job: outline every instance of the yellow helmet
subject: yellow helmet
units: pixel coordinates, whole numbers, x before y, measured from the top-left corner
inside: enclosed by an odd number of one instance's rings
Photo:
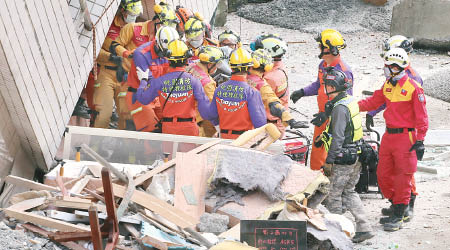
[[[157,18],[159,19],[162,25],[167,26],[176,27],[176,26],[179,21],[174,10],[164,1],[162,1],[158,4],[154,4],[154,10],[155,14],[154,19]]]
[[[210,63],[216,63],[225,58],[223,53],[222,50],[217,47],[213,46],[206,46],[202,47],[196,52],[198,57],[201,62]]]
[[[195,13],[195,15],[189,18],[185,24],[184,28],[187,40],[188,39],[189,39],[197,37],[201,35],[205,32],[206,29],[203,19],[199,13]]]
[[[173,40],[175,41],[171,41],[168,45],[168,49],[166,52],[166,56],[169,61],[173,61],[178,62],[178,60],[183,61],[193,56],[192,52],[183,41],[179,40]]]
[[[231,68],[240,71],[247,71],[249,66],[253,66],[253,60],[251,55],[248,51],[241,47],[239,47],[231,53],[229,60],[229,64]]]
[[[137,16],[141,14],[143,10],[141,0],[122,0],[120,4],[120,7],[131,14],[132,15]]]
[[[324,47],[325,48],[328,48],[332,54],[336,56],[339,54],[339,50],[343,49],[347,46],[346,45],[345,41],[342,35],[337,31],[333,29],[325,29],[320,33],[316,36],[315,40],[320,44],[322,51]]]
[[[273,59],[269,52],[267,50],[263,49],[258,49],[252,53],[253,67],[254,68],[256,69],[261,68],[266,72],[271,71],[274,65],[273,63]]]

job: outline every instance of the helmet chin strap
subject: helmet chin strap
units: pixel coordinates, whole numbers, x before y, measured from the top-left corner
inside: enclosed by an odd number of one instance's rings
[[[322,59],[324,55],[328,55],[332,53],[330,52],[324,52],[324,47],[321,43],[320,46],[321,52],[318,56],[319,59]]]
[[[154,48],[155,52],[158,56],[162,58],[163,56],[164,58],[164,54],[163,52],[159,47],[157,43],[155,41]]]

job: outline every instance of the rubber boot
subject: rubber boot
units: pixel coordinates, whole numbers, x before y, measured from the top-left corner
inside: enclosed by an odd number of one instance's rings
[[[414,205],[416,197],[416,195],[412,194],[411,195],[410,200],[407,208],[405,212],[404,218],[404,222],[409,222],[413,217],[414,210]]]
[[[356,232],[354,237],[352,238],[352,242],[354,243],[358,243],[362,242],[366,240],[374,237],[374,234],[371,232]]]
[[[393,212],[393,204],[392,200],[389,200],[389,201],[391,204],[389,208],[382,208],[381,213],[383,214],[381,215],[387,216],[391,216]]]
[[[403,219],[406,209],[408,205],[406,204],[394,204],[394,212],[392,216],[389,218],[391,218],[390,221],[384,224],[384,230],[390,232],[397,231],[402,228],[403,223]]]

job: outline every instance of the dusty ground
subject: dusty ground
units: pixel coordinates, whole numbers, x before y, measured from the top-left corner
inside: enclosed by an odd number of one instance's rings
[[[380,198],[380,195],[363,195],[363,202],[372,221],[377,236],[362,244],[355,245],[356,249],[391,249],[395,248],[406,249],[450,249],[450,230],[448,226],[450,222],[450,178],[446,175],[440,176],[418,173],[418,179],[423,181],[417,184],[419,193],[416,204],[416,216],[413,221],[407,224],[403,230],[393,233],[385,233],[378,222],[381,208],[389,205],[387,201]],[[287,42],[303,42],[301,43],[289,43],[289,51],[285,60],[291,91],[304,87],[316,79],[317,75],[317,68],[320,61],[317,57],[319,51],[313,35],[295,30],[291,30],[253,22],[230,14],[226,26],[241,34],[243,42],[247,44],[258,35],[262,33],[279,33]],[[389,33],[364,31],[347,34],[343,34],[348,45],[342,52],[343,59],[352,67],[355,79],[354,93],[358,98],[362,98],[361,90],[374,90],[381,87],[384,78],[382,69],[383,63],[380,57],[380,42],[388,37]],[[414,68],[422,75],[425,80],[436,72],[449,69],[450,57],[445,53],[421,50],[414,52],[411,56]],[[449,103],[427,96],[427,105],[430,121],[430,129],[450,129],[448,118],[450,107]],[[305,97],[295,104],[290,104],[306,115],[292,113],[297,119],[310,120],[317,111],[316,97]],[[376,126],[384,126],[384,121],[381,115],[376,116]],[[450,163],[446,162],[440,162],[441,168],[450,169]],[[312,127],[304,131],[312,135]],[[216,29],[216,34],[224,29]],[[426,149],[431,153],[432,149]]]

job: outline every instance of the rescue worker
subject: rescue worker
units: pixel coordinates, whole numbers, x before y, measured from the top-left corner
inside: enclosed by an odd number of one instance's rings
[[[137,16],[142,12],[142,5],[140,1],[132,0],[121,0],[120,9],[118,13],[115,17],[110,27],[97,59],[97,63],[99,64],[97,81],[94,86],[93,102],[95,107],[96,112],[94,126],[98,128],[108,128],[110,123],[114,102],[116,106],[119,117],[119,129],[124,129],[128,126],[133,127],[127,120],[130,120],[125,102],[120,99],[124,99],[124,88],[121,83],[125,80],[124,77],[125,71],[129,68],[129,64],[123,57],[110,50],[110,46],[119,35],[122,29],[126,24],[131,25],[135,21]]]
[[[217,66],[224,58],[223,52],[218,48],[214,46],[204,46],[197,51],[197,55],[200,61],[190,64],[186,69],[186,71],[198,79],[199,79],[203,87],[205,93],[208,97],[211,102],[216,88],[216,83],[211,76],[217,70]],[[217,132],[213,124],[207,120],[203,120],[199,113],[197,111],[196,121],[200,128],[200,132],[199,135],[205,137],[211,137]]]
[[[137,91],[136,96],[138,101],[145,105],[153,101],[158,95],[160,99],[162,107],[162,133],[172,134],[198,136],[199,134],[199,129],[196,122],[196,113],[195,104],[198,103],[198,110],[202,117],[205,117],[209,105],[209,101],[203,90],[202,86],[199,80],[185,71],[189,57],[193,56],[192,52],[183,41],[175,40],[168,44],[167,57],[169,61],[169,72],[161,77],[153,79],[149,83],[142,81]]]
[[[324,29],[316,38],[321,52],[319,56],[322,60],[319,65],[317,80],[306,87],[299,90],[294,91],[291,96],[290,99],[295,103],[304,96],[310,96],[317,95],[317,100],[319,111],[312,123],[315,125],[313,138],[317,138],[324,130],[326,126],[326,121],[329,114],[325,114],[325,105],[328,100],[328,98],[324,90],[323,81],[323,75],[325,67],[334,67],[339,70],[343,71],[346,75],[349,81],[351,81],[353,87],[353,74],[350,68],[341,58],[339,52],[346,47],[345,41],[341,34],[337,31],[332,29]],[[310,166],[312,170],[319,170],[324,163],[327,154],[324,148],[320,148],[313,146],[310,158]],[[347,91],[348,94],[352,95],[352,86]]]
[[[168,48],[168,43],[179,38],[177,31],[173,28],[168,26],[163,26],[157,30],[155,39],[142,45],[135,50],[133,54],[133,61],[129,75],[127,84],[129,85],[126,99],[128,106],[136,126],[136,131],[157,132],[161,129],[156,126],[161,115],[155,113],[155,108],[160,106],[159,99],[155,102],[145,105],[141,104],[136,98],[136,90],[143,81],[148,82],[165,74],[168,70],[168,62],[164,55]]]
[[[268,51],[263,49],[257,49],[252,54],[253,66],[249,68],[249,73],[247,77],[247,80],[250,85],[255,88],[260,92],[266,110],[266,114],[268,121],[277,119],[281,119],[285,127],[289,125],[292,128],[300,128],[309,127],[303,122],[298,122],[294,120],[289,111],[284,108],[281,104],[281,102],[265,79],[263,79],[264,72],[270,72],[273,67],[273,60]]]
[[[217,42],[211,39],[206,36],[207,27],[203,20],[203,17],[199,13],[195,13],[194,16],[190,17],[186,23],[184,28],[185,32],[186,40],[186,44],[194,51],[198,49],[202,46],[210,45],[217,46],[218,44]],[[193,57],[192,60],[197,60],[199,57]]]
[[[161,3],[154,6],[155,15],[152,20],[144,22],[127,25],[121,30],[120,34],[112,44],[111,46],[119,56],[121,55],[125,58],[129,58],[133,53],[136,48],[154,39],[158,28],[162,25],[171,27],[175,27],[177,23],[177,18],[174,11],[163,0]],[[157,119],[154,114],[158,115],[160,106],[158,98],[144,111],[143,107],[136,103],[128,113],[129,117],[135,122],[135,130],[149,132],[154,131]],[[130,90],[127,84],[122,86],[124,89],[122,93],[124,94],[123,102],[130,103],[130,96],[132,97],[137,84],[134,84]],[[153,112],[149,111],[149,107],[155,110]]]
[[[375,91],[373,96],[358,102],[361,111],[368,111],[376,109],[385,103],[386,109],[383,115],[386,123],[386,131],[382,137],[379,154],[379,161],[377,169],[378,184],[383,194],[391,203],[393,207],[393,212],[388,219],[380,220],[384,225],[384,231],[395,231],[400,229],[405,219],[405,211],[407,208],[410,200],[412,189],[412,179],[417,167],[417,160],[422,160],[425,148],[423,143],[428,127],[428,120],[425,97],[422,87],[404,71],[409,66],[409,58],[407,52],[400,48],[393,48],[384,54],[384,71],[387,78],[381,89]]]
[[[241,41],[240,36],[231,30],[225,30],[225,31],[218,35],[219,47],[226,47],[224,46],[231,48],[232,50],[236,49],[241,46]]]
[[[184,26],[190,17],[194,16],[193,12],[190,10],[181,6],[176,6],[176,11],[175,9],[176,15],[179,21],[177,26],[177,30],[181,38],[182,37],[183,37],[185,32],[184,31]]]
[[[351,87],[351,83],[344,72],[333,67],[325,68],[323,79],[326,95],[335,102],[331,110],[331,115],[325,130],[321,136],[321,141],[316,141],[316,144],[322,144],[325,149],[328,153],[323,168],[324,173],[330,180],[330,185],[329,192],[326,203],[326,207],[332,213],[343,214],[347,208],[355,218],[356,226],[356,233],[352,240],[353,242],[358,243],[373,237],[372,230],[365,212],[359,195],[355,192],[355,187],[359,180],[361,168],[361,164],[358,159],[358,144],[360,144],[363,136],[362,119],[360,114],[357,100],[346,93],[346,90]]]
[[[407,38],[403,36],[399,35],[395,35],[384,41],[382,45],[382,53],[379,55],[383,58],[387,51],[388,51],[392,48],[401,48],[405,50],[409,55],[413,50],[413,42]],[[405,222],[409,222],[413,216],[414,203],[418,194],[416,189],[415,179],[413,175],[412,180],[412,191],[408,208],[406,211]],[[367,112],[366,117],[366,127],[369,131],[374,125],[373,117],[377,114],[385,109],[387,105],[381,105],[378,109]],[[422,86],[423,86],[423,80],[419,74],[412,68],[410,63],[405,69],[406,74]],[[393,213],[393,206],[388,208],[382,209],[382,214],[388,216]]]
[[[230,66],[233,71],[230,80],[218,86],[214,94],[213,100],[211,103],[209,111],[204,118],[212,121],[219,118],[220,137],[227,139],[235,139],[248,130],[266,125],[267,119],[263,103],[259,92],[247,83],[247,74],[249,68],[254,64],[250,53],[241,47],[231,54],[229,61]]]
[[[280,100],[282,105],[279,108],[289,109],[288,105],[289,103],[288,77],[283,64],[282,59],[283,55],[287,52],[287,44],[278,35],[274,34],[270,34],[268,35],[263,35],[258,37],[254,43],[254,49],[263,49],[267,50],[273,59],[274,63],[272,70],[264,73],[263,77],[271,87],[273,91]],[[286,120],[279,119],[280,115],[276,115],[268,117],[268,122],[274,123],[283,135],[285,131],[285,125],[283,125],[283,121],[286,122]],[[274,108],[270,109],[273,110]]]

